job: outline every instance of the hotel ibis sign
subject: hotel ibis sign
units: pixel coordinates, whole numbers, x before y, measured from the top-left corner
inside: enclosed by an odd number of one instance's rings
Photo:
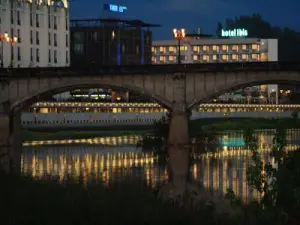
[[[223,30],[222,28],[221,32],[221,36],[224,37],[247,37],[248,35],[248,30],[244,29],[239,29],[227,30]]]

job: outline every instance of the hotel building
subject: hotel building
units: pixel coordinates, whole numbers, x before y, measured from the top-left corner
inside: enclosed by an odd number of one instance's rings
[[[186,38],[181,41],[181,63],[223,63],[246,62],[278,61],[278,40],[276,39],[243,38],[205,39],[200,39]],[[152,41],[152,64],[174,64],[178,62],[178,40],[172,40]],[[259,91],[264,93],[268,92],[268,97],[272,96],[276,97],[276,104],[278,101],[278,85],[262,85]]]
[[[16,67],[62,67],[69,66],[70,62],[70,54],[69,47],[70,43],[69,38],[69,4],[67,0],[56,1],[52,0],[0,0],[0,32],[1,36],[0,43],[0,64],[3,58],[3,66],[7,67],[11,66]],[[5,33],[10,37],[16,37],[15,43],[9,42]]]

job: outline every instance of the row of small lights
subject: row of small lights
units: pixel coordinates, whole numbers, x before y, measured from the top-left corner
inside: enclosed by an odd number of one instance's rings
[[[74,106],[91,107],[95,106],[104,107],[121,107],[119,108],[126,107],[153,107],[162,108],[159,104],[155,103],[102,103],[80,102],[63,102],[58,103],[48,102],[39,102],[34,104],[30,107],[41,107],[54,106],[58,107]],[[263,108],[267,107],[268,108],[300,108],[300,104],[288,105],[264,104],[201,104],[200,103],[199,108],[229,108],[227,107],[234,108]]]

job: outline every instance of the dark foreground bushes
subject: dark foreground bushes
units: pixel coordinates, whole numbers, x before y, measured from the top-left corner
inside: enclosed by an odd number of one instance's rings
[[[155,193],[140,182],[129,180],[118,185],[108,188],[101,184],[91,184],[86,186],[75,180],[60,184],[58,180],[35,180],[31,178],[20,178],[12,177],[1,174],[0,184],[0,224],[7,225],[86,225],[100,224],[103,225],[107,224],[111,225],[151,225],[164,225],[215,224],[215,219],[209,208],[202,211],[194,212],[189,208],[178,208],[171,204],[164,204],[157,200]],[[227,224],[225,219],[222,224]]]

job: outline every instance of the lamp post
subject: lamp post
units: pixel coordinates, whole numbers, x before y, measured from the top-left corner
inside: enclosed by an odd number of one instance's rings
[[[6,41],[8,37],[8,33],[6,32],[2,34],[0,33],[1,50],[1,59],[0,57],[1,61],[1,68],[4,68],[4,41]]]
[[[18,38],[15,36],[8,36],[7,34],[6,40],[9,44],[10,42],[11,50],[11,63],[10,67],[13,68],[13,44],[17,43],[18,42]]]
[[[173,29],[173,32],[174,38],[178,40],[178,64],[181,64],[181,49],[180,51],[181,40],[184,39],[185,35],[185,29]]]

